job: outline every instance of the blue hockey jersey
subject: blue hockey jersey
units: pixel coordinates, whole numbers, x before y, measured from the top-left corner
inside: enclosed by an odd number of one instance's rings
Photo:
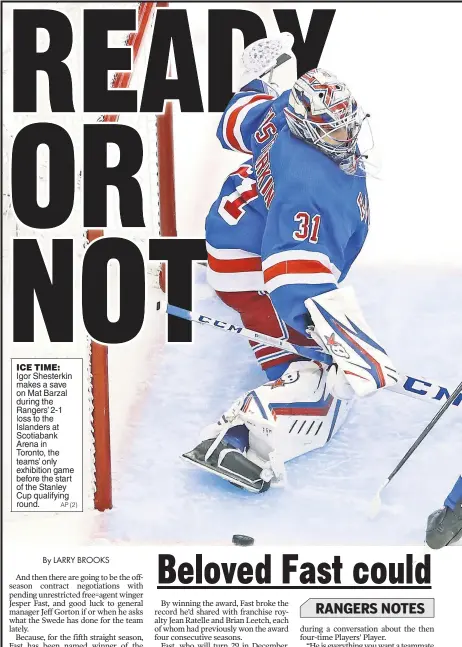
[[[309,319],[304,303],[307,298],[335,289],[339,281],[344,279],[363,245],[368,231],[369,219],[369,204],[365,178],[346,174],[338,165],[319,150],[294,136],[289,129],[284,114],[284,109],[288,104],[290,90],[277,97],[272,88],[259,79],[249,84],[232,98],[221,118],[217,135],[224,148],[251,154],[252,171],[250,176],[256,183],[259,200],[253,200],[251,207],[263,211],[266,219],[261,249],[264,285],[281,317],[294,328],[304,333]],[[243,177],[236,175],[228,178],[237,188]],[[245,199],[239,203],[240,214],[245,208]]]
[[[452,490],[446,499],[444,505],[454,510],[458,504],[462,501],[462,476],[460,476],[456,482]]]

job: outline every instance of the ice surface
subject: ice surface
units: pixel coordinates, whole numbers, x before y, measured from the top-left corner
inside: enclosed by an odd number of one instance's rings
[[[245,341],[229,334],[195,326],[195,344],[169,344],[158,359],[137,428],[131,434],[124,458],[115,468],[114,509],[106,514],[99,533],[111,540],[155,543],[226,544],[235,532],[254,536],[257,544],[324,544],[414,545],[423,543],[427,515],[442,503],[462,468],[462,407],[450,409],[383,493],[381,514],[372,522],[368,517],[369,504],[376,491],[440,406],[384,392],[357,403],[346,425],[327,446],[288,463],[289,485],[284,489],[273,489],[262,495],[252,495],[183,462],[178,456],[197,444],[199,430],[217,418],[242,392],[265,381]],[[348,282],[354,285],[368,320],[399,368],[437,380],[452,388],[461,381],[462,337],[461,321],[462,286],[460,270],[396,266],[353,269]],[[195,310],[233,322],[235,314],[219,302],[205,283],[203,272],[197,279]]]

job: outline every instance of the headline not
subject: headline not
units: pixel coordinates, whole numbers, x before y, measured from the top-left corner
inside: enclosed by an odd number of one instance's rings
[[[133,32],[137,27],[137,9],[84,9],[82,13],[83,70],[81,78],[75,78],[66,62],[74,44],[74,27],[66,14],[56,9],[29,9],[14,9],[13,16],[13,112],[30,114],[37,112],[37,79],[40,72],[47,75],[50,112],[75,113],[74,92],[77,84],[82,84],[83,113],[119,114],[123,112],[162,112],[166,101],[177,101],[183,112],[205,112],[196,65],[195,51],[186,9],[163,8],[156,11],[149,56],[142,90],[111,88],[107,81],[114,71],[129,71],[133,68],[131,47],[108,47],[108,34],[114,30]],[[139,246],[123,237],[98,238],[88,246],[81,261],[75,252],[73,238],[53,239],[51,275],[46,265],[38,241],[32,237],[13,240],[14,303],[13,310],[14,342],[34,342],[34,302],[38,303],[51,342],[73,341],[74,271],[82,271],[82,319],[89,336],[102,343],[123,343],[131,340],[140,332],[145,316],[145,262]],[[48,122],[42,113],[15,134],[11,156],[11,199],[16,218],[27,227],[48,231],[65,223],[73,212],[76,191],[75,142],[64,126]],[[108,209],[107,188],[113,186],[118,190],[120,227],[144,228],[143,191],[136,176],[143,162],[143,139],[136,129],[125,124],[101,122],[82,126],[83,142],[82,195],[82,231],[106,228]],[[246,9],[217,8],[208,11],[208,112],[222,112],[233,93],[233,31],[240,30],[245,46],[267,35],[261,16]],[[205,242],[200,239],[164,239],[149,240],[149,260],[169,262],[168,289],[171,300],[186,307],[191,303],[191,260],[206,260]],[[273,9],[278,28],[294,35],[293,51],[299,74],[317,66],[335,13],[332,9],[313,9],[307,34],[303,37],[296,9]],[[120,312],[117,320],[110,320],[107,313],[107,265],[113,259],[120,264]],[[43,145],[49,150],[48,204],[42,206],[37,199],[37,149]],[[37,51],[37,30],[46,30],[50,39],[46,51]],[[113,166],[108,165],[107,148],[112,144],[119,150],[119,162]],[[169,78],[169,58],[173,50],[177,78]],[[185,338],[168,339],[172,341],[190,341],[188,333]],[[82,111],[74,117],[82,122]]]

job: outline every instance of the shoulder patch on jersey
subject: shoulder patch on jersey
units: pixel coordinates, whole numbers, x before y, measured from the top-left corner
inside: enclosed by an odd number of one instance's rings
[[[369,202],[367,194],[363,195],[360,191],[357,198],[357,203],[359,208],[361,221],[364,221],[368,226],[370,223],[370,209]]]

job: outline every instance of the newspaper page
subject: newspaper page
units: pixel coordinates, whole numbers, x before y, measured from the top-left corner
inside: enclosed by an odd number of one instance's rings
[[[9,647],[442,647],[461,645],[459,584],[462,573],[462,455],[461,316],[462,312],[460,176],[460,30],[462,6],[457,3],[142,2],[4,2],[2,3],[3,180],[3,639]]]

